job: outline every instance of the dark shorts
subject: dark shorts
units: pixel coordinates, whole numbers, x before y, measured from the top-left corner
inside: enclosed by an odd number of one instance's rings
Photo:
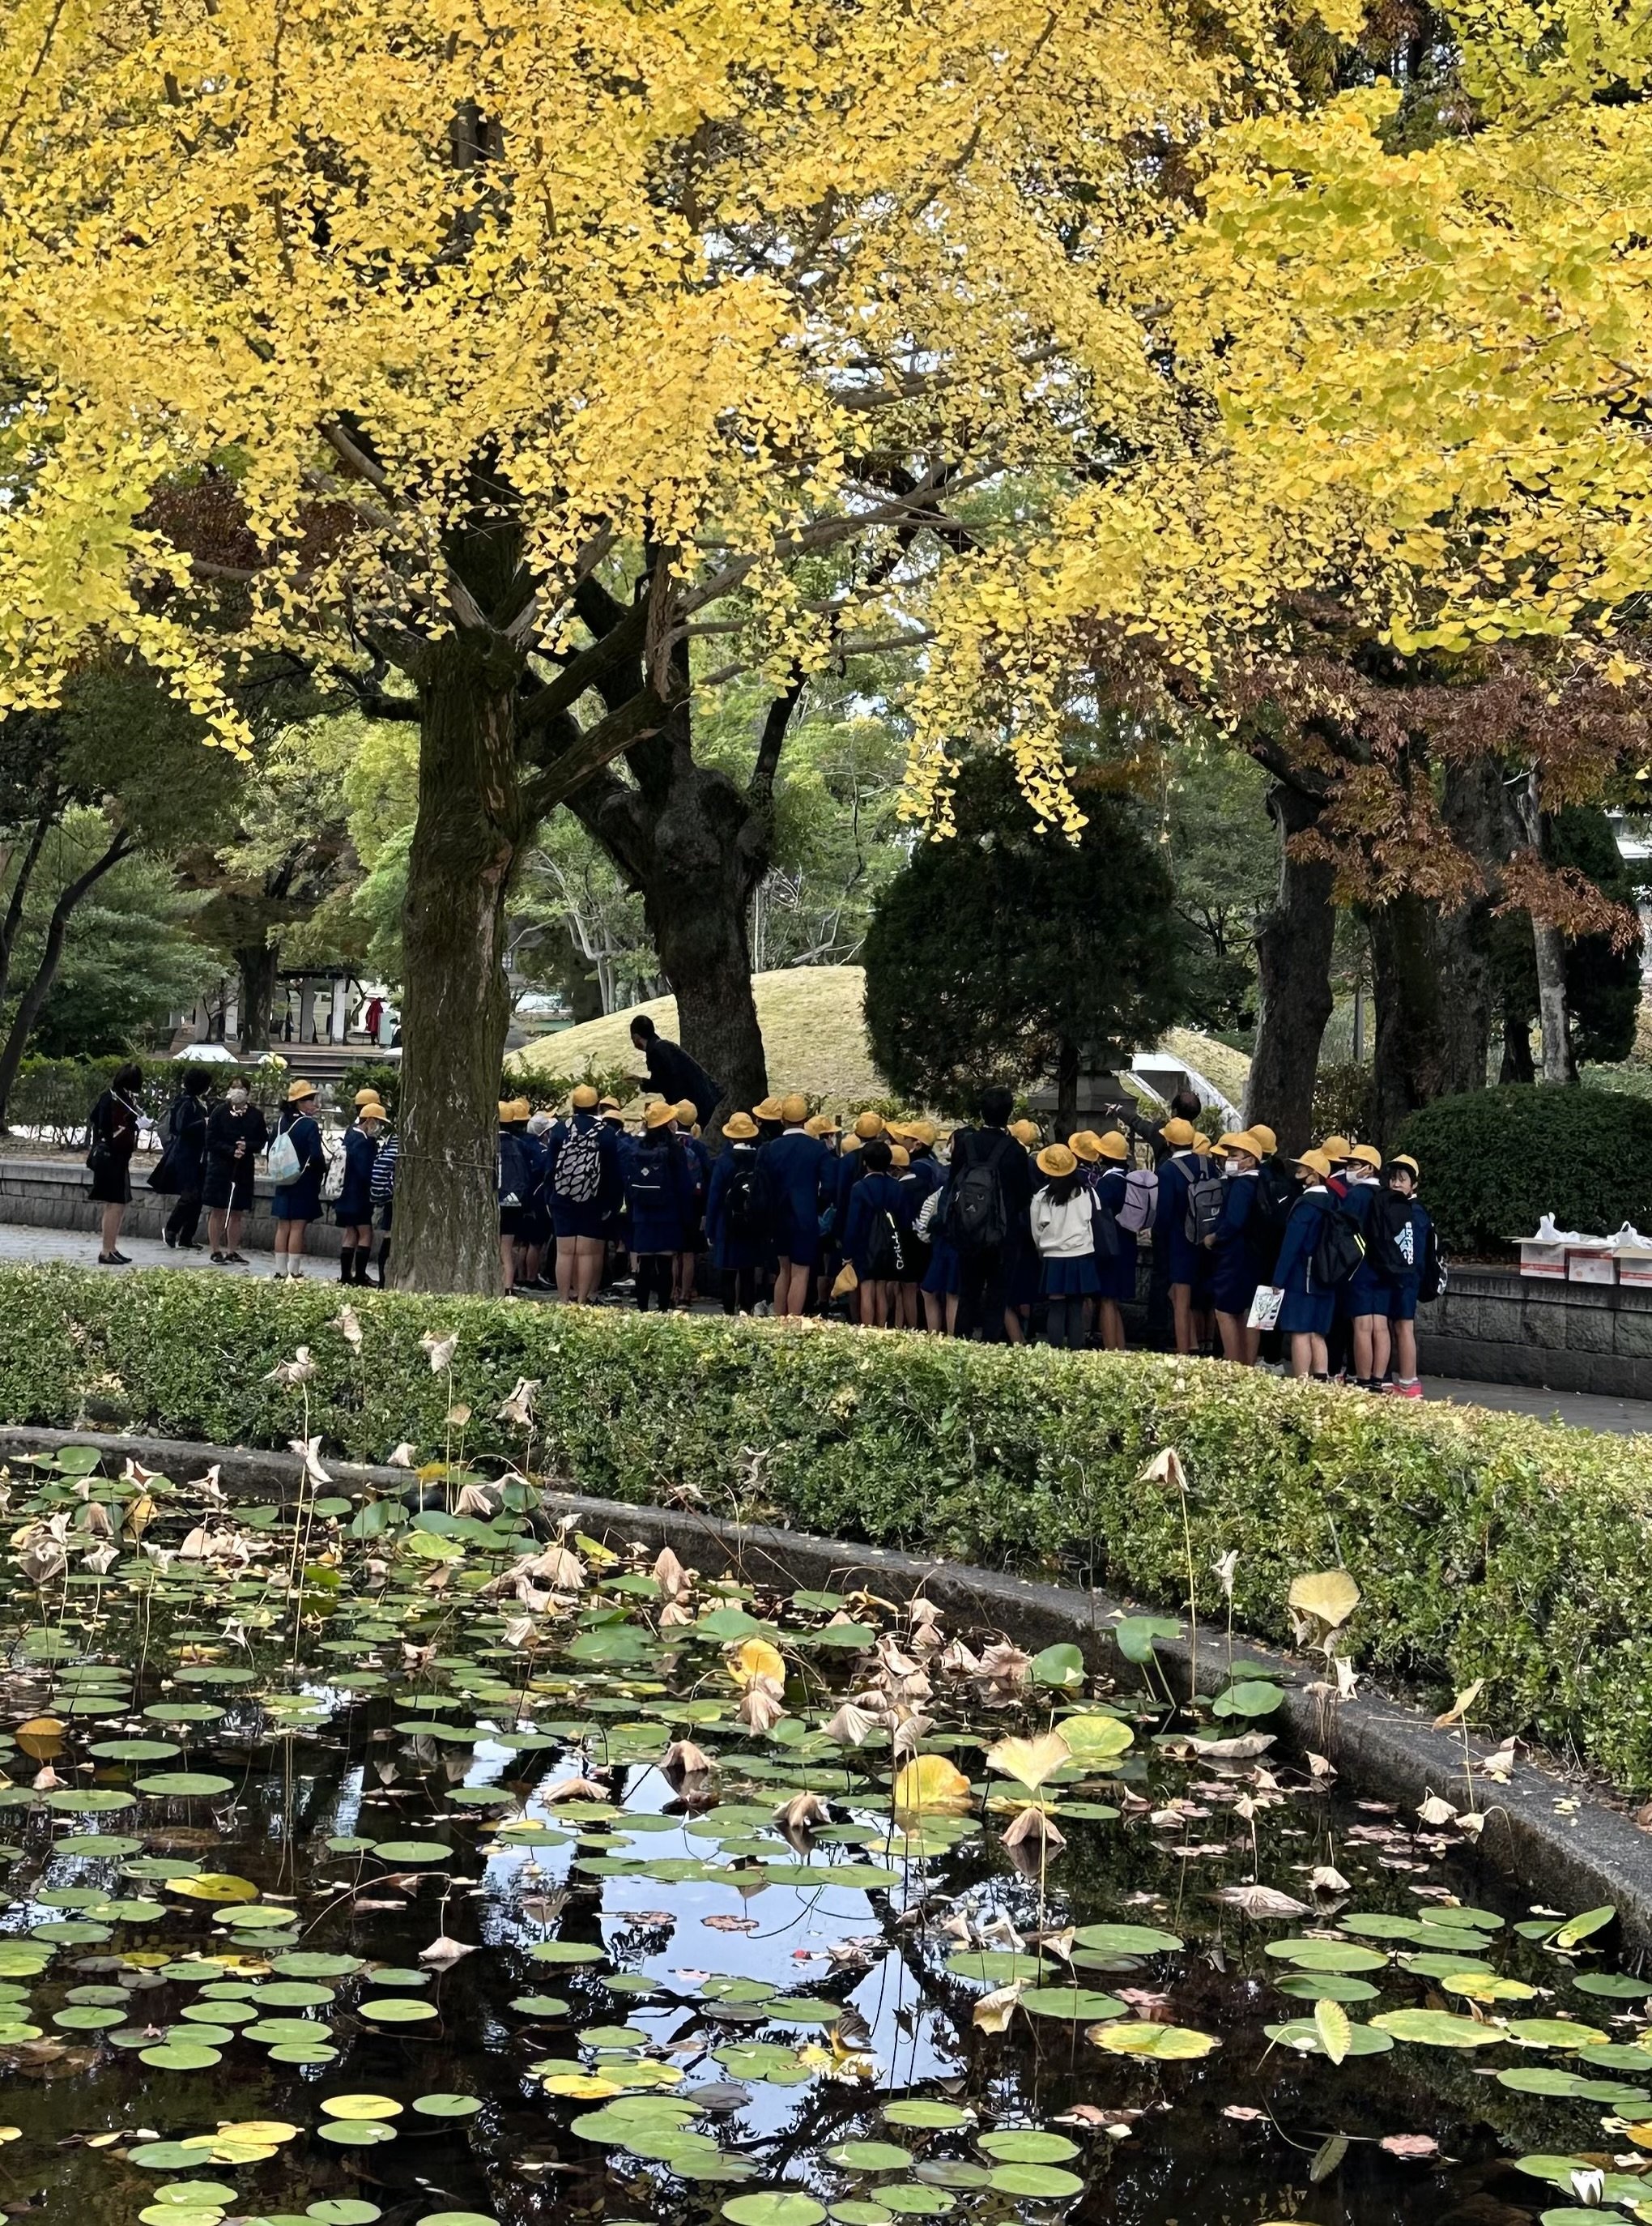
[[[93,1172],[89,1193],[91,1200],[94,1203],[126,1205],[132,1201],[129,1164],[121,1162],[105,1166]]]
[[[502,1208],[499,1214],[499,1231],[502,1237],[516,1237],[523,1234],[527,1218],[524,1209],[518,1208]]]
[[[1419,1300],[1419,1278],[1410,1275],[1389,1288],[1386,1310],[1391,1320],[1409,1322],[1415,1320]]]
[[[1335,1314],[1335,1295],[1331,1293],[1306,1293],[1287,1291],[1283,1299],[1277,1326],[1283,1334],[1314,1334],[1325,1338],[1331,1332]]]

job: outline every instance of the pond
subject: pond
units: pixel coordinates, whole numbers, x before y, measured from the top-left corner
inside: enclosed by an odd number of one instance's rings
[[[11,2216],[169,2226],[266,2218],[278,2226],[515,2226],[542,2216],[761,2226],[893,2226],[895,2221],[1435,2221],[1493,2226],[1652,2214],[1652,1983],[1616,1968],[1612,1911],[1532,1911],[1478,1859],[1465,1786],[1420,1817],[1359,1797],[1321,1757],[1282,1760],[1267,1728],[1271,1689],[1243,1663],[1191,1715],[1171,1706],[1141,1629],[1140,1682],[1099,1689],[1071,1647],[1027,1656],[1007,1634],[950,1628],[930,1604],[702,1580],[676,1558],[551,1529],[525,1482],[427,1475],[401,1500],[336,1497],[311,1452],[308,1489],[290,1509],[245,1507],[139,1472],[100,1478],[74,1449],[11,1477],[0,1680],[0,2204]]]

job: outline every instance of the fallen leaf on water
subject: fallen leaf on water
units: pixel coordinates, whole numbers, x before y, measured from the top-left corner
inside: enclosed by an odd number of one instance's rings
[[[461,1943],[444,1935],[439,1937],[419,1953],[419,1962],[433,1965],[444,1966],[453,1964],[475,1950],[476,1943]]]
[[[975,2004],[971,2020],[976,2028],[989,2032],[1002,2032],[1007,2029],[1014,2013],[1024,1982],[1015,1981],[985,1994]]]
[[[1221,2113],[1225,2118],[1240,2122],[1255,2122],[1262,2121],[1268,2114],[1258,2107],[1238,2104],[1223,2106]]]
[[[758,1930],[759,1920],[756,1918],[719,1914],[702,1918],[701,1922],[708,1928],[727,1932],[751,1932]]]
[[[1410,2159],[1426,2159],[1439,2154],[1439,2143],[1435,2137],[1424,2134],[1393,2134],[1380,2138],[1378,2145],[1383,2151],[1395,2157]]]
[[[1287,1918],[1308,1913],[1308,1905],[1286,1892],[1258,1884],[1229,1886],[1215,1892],[1211,1898],[1223,1905],[1236,1908],[1242,1914],[1253,1918]]]

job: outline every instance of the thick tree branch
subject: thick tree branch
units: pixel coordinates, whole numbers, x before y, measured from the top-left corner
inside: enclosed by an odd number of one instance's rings
[[[645,633],[647,607],[645,599],[629,607],[619,605],[603,590],[604,601],[618,613],[616,622],[588,648],[577,653],[555,679],[518,703],[517,712],[518,732],[530,733],[572,709],[582,695],[597,688],[626,662],[640,655]]]
[[[650,690],[644,690],[582,732],[575,741],[552,760],[524,786],[524,815],[535,820],[543,817],[593,775],[662,728],[673,708]]]
[[[15,942],[23,918],[27,894],[48,833],[56,821],[61,798],[54,787],[48,791],[14,882],[3,924],[0,925],[0,1001],[7,995]]]

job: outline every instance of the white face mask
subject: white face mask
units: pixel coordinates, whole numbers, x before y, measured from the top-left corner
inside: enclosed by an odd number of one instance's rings
[[[243,1089],[232,1089],[227,1094],[227,1103],[236,1110],[245,1110],[248,1103],[248,1093]]]

